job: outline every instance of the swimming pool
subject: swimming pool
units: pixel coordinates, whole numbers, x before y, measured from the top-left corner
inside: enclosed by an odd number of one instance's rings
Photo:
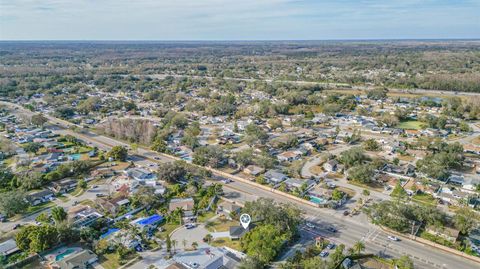
[[[62,253],[58,255],[55,257],[55,261],[59,261],[64,259],[65,257],[66,256],[67,256],[72,253],[76,251],[74,250],[76,249],[70,248],[68,249],[67,249]]]
[[[324,204],[326,202],[325,199],[318,197],[310,195],[309,198],[310,196],[310,201],[317,204]]]
[[[81,154],[76,153],[78,154],[73,154],[69,155],[69,158],[72,160],[80,160],[81,156]]]

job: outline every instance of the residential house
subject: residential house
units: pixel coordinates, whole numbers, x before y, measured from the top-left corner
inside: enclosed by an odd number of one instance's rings
[[[37,192],[30,194],[29,193],[26,197],[26,199],[30,205],[34,206],[51,201],[54,197],[55,195],[52,191],[48,190],[44,190],[42,191]]]
[[[217,214],[222,214],[226,217],[230,219],[231,219],[230,216],[232,214],[236,214],[240,213],[242,207],[234,203],[227,201],[223,201],[219,203],[217,209]]]
[[[56,262],[52,264],[52,268],[57,269],[55,268],[62,269],[85,269],[89,268],[92,264],[98,261],[98,258],[96,254],[89,250],[82,250],[69,255],[68,255],[61,260]]]
[[[139,218],[130,222],[130,224],[137,227],[141,230],[146,231],[151,231],[157,227],[164,219],[163,216],[157,214],[153,214],[153,215],[147,217],[141,218]]]
[[[277,155],[277,159],[282,162],[289,162],[300,159],[302,155],[301,153],[294,151],[286,151]]]
[[[70,179],[66,179],[59,182],[54,182],[53,185],[53,189],[52,189],[55,193],[62,194],[69,192],[73,190],[77,187],[78,183],[76,180]]]
[[[255,177],[264,172],[266,170],[261,167],[254,165],[249,165],[243,170],[245,173]]]
[[[103,215],[93,208],[89,206],[84,205],[80,205],[75,207],[71,207],[68,211],[68,216],[69,222],[71,222],[74,227],[78,227],[79,228],[83,227],[87,227],[94,223],[96,220],[103,217]]]
[[[136,180],[140,182],[144,182],[147,184],[151,185],[155,185],[156,184],[157,176],[156,174],[152,172],[145,169],[139,168],[131,168],[126,171],[126,174],[131,178]]]
[[[230,226],[229,229],[229,236],[231,240],[238,240],[249,231],[248,226],[247,229],[246,229],[241,226]]]
[[[477,253],[479,256],[480,254],[480,227],[475,228],[477,229],[472,229],[469,234],[467,238],[468,244],[469,244],[471,249]]]
[[[17,246],[16,241],[13,239],[9,239],[1,243],[0,244],[0,256],[8,257],[8,256],[20,251],[20,250]]]
[[[127,206],[130,203],[126,194],[122,194],[112,198],[104,197],[100,197],[96,199],[96,204],[105,212],[107,212],[113,215],[115,215],[120,211],[123,206]]]
[[[337,170],[339,163],[337,160],[332,159],[324,163],[323,167],[325,171],[329,172],[333,172],[337,171]]]
[[[314,186],[316,184],[315,181],[308,179],[305,180],[297,179],[290,178],[284,181],[289,191],[297,188],[299,189],[303,187],[301,186],[305,186],[306,187],[305,189],[307,190]]]
[[[264,175],[265,180],[270,183],[275,184],[281,183],[287,179],[288,179],[288,176],[276,170],[268,170]]]
[[[178,198],[176,199],[172,199],[169,204],[169,212],[171,212],[178,208],[180,208],[185,211],[189,211],[193,210],[194,206],[194,202],[193,198]]]
[[[456,229],[448,227],[436,227],[432,225],[426,227],[426,232],[427,232],[433,235],[441,237],[453,243],[455,243],[459,235],[460,231]]]

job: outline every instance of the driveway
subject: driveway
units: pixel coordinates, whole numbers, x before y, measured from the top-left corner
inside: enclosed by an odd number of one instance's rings
[[[189,248],[193,242],[197,242],[200,247],[203,243],[203,239],[206,235],[210,233],[205,227],[202,223],[194,228],[190,229],[188,229],[183,226],[180,228],[174,231],[171,235],[171,240],[175,240],[177,241],[176,248],[183,248],[183,240],[186,240],[186,247]]]

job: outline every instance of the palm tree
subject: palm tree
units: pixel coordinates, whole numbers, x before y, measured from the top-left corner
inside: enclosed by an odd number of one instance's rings
[[[196,250],[198,246],[198,243],[194,241],[194,243],[193,241],[191,245],[194,250]]]
[[[183,238],[182,243],[184,250],[186,250],[187,241],[188,240],[184,239]]]
[[[358,254],[360,254],[364,249],[365,251],[365,245],[362,241],[358,241],[354,244],[353,249]]]
[[[208,234],[205,236],[205,240],[210,244],[210,243],[213,238],[214,237],[210,234]]]
[[[174,254],[176,251],[175,247],[176,247],[178,241],[176,240],[171,240],[171,242],[173,249]]]
[[[167,233],[166,238],[166,240],[165,240],[167,252],[171,253],[171,245],[172,243],[169,235]]]

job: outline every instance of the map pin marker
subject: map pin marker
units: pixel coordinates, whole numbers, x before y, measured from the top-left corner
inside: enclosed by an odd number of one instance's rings
[[[240,217],[240,221],[244,229],[247,229],[251,221],[251,217],[247,214],[242,214]]]

